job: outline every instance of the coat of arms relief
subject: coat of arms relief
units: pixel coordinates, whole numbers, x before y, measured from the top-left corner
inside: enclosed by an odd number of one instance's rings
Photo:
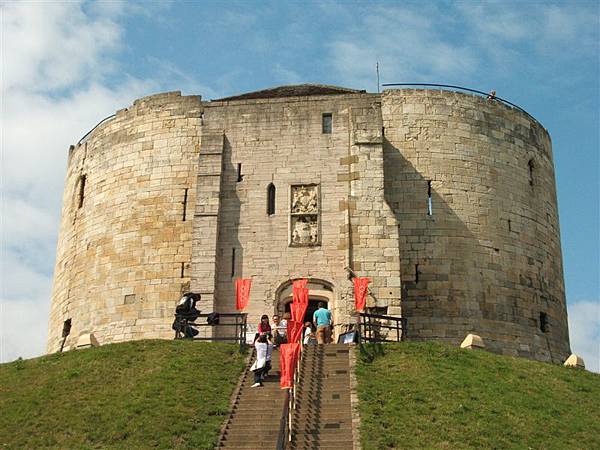
[[[312,246],[320,244],[319,227],[319,204],[318,185],[291,185],[291,199],[290,212],[291,216],[290,225],[290,246]]]

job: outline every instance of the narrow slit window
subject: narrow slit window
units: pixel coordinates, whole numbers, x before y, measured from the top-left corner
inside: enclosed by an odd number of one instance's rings
[[[548,315],[544,312],[540,312],[539,321],[540,331],[544,332],[542,333],[547,333],[549,330],[549,326]]]
[[[418,284],[419,280],[419,264],[415,264],[415,284]]]
[[[331,134],[332,132],[332,113],[324,113],[322,116],[322,133],[325,134]]]
[[[62,337],[65,338],[70,334],[72,319],[68,318],[70,319],[65,320],[63,324]]]
[[[79,181],[78,202],[78,208],[81,208],[83,205],[85,194],[86,175],[82,175],[79,177]]]
[[[238,163],[237,168],[237,182],[242,182],[243,180],[244,175],[242,173],[242,163]]]
[[[184,278],[185,272],[185,263],[183,262],[181,262],[181,270],[180,277],[183,278]]]
[[[62,339],[60,347],[60,352],[62,352],[63,351],[66,340],[70,333],[71,329],[71,318],[68,319],[63,322],[62,337]]]
[[[267,193],[267,214],[270,216],[275,214],[275,205],[276,189],[273,183],[268,184]]]
[[[508,231],[511,232],[512,230],[512,224],[510,219],[508,219]]]
[[[182,217],[182,221],[186,221],[187,206],[188,192],[188,188],[186,188],[184,192],[184,197],[182,202],[183,208]]]
[[[428,195],[427,206],[427,214],[430,216],[432,216],[432,198],[431,181],[429,181],[427,182],[428,186],[427,195]]]
[[[236,249],[234,248],[232,248],[231,268],[231,277],[233,278],[235,275],[235,265]]]
[[[532,187],[534,183],[534,163],[532,159],[528,161],[529,179],[529,183]]]

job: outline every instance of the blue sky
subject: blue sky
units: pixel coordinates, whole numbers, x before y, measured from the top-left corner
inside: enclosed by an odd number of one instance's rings
[[[284,84],[314,82],[376,91],[375,63],[379,60],[382,82],[428,82],[460,85],[484,91],[495,89],[499,95],[526,109],[550,131],[554,147],[565,276],[573,350],[583,355],[590,369],[600,370],[599,206],[600,14],[598,1],[537,2],[351,2],[229,1],[127,3],[123,2],[1,2],[2,40],[1,68],[2,106],[2,182],[1,327],[0,360],[40,355],[44,349],[67,149],[101,119],[146,94],[176,89],[208,99]],[[22,331],[26,326],[37,331],[28,335]]]

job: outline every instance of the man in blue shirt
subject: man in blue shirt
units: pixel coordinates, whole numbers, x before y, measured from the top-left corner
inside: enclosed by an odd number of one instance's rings
[[[320,344],[331,343],[331,325],[332,327],[331,312],[325,308],[325,302],[319,302],[318,309],[314,312],[313,317],[313,322],[316,328],[317,343]]]

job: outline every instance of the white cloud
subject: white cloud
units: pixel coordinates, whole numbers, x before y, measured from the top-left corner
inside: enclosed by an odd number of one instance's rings
[[[572,352],[581,356],[584,360],[588,370],[599,373],[600,371],[600,302],[582,301],[580,302],[572,303],[568,305],[569,330]]]
[[[374,86],[376,61],[380,62],[383,82],[401,81],[426,80],[433,76],[449,78],[465,76],[473,71],[476,66],[476,61],[473,51],[466,45],[447,42],[444,32],[453,22],[436,9],[427,8],[427,14],[420,8],[413,8],[409,6],[368,8],[360,23],[354,24],[329,46],[334,69],[352,85],[359,86]]]
[[[525,67],[535,71],[537,58],[552,56],[555,64],[588,50],[590,46],[597,46],[597,11],[592,4],[562,5],[547,5],[536,3],[508,2],[462,3],[458,2],[441,8],[428,4],[416,6],[410,3],[390,6],[361,7],[361,17],[357,22],[346,16],[347,26],[329,46],[330,59],[334,70],[349,84],[359,86],[374,86],[375,64],[380,61],[383,82],[454,82],[459,83],[479,77],[486,79],[496,76],[508,77]]]
[[[69,87],[92,74],[96,79],[111,68],[105,64],[111,60],[104,58],[105,53],[115,50],[120,44],[121,30],[110,16],[102,16],[92,21],[83,12],[79,3],[37,2],[15,2],[3,4],[3,32],[6,39],[3,48],[3,90],[8,91],[15,88],[31,91],[45,91]]]
[[[201,94],[203,99],[216,98],[223,97],[223,93],[201,83],[195,78],[185,72],[171,62],[152,57],[147,58],[156,69],[156,71],[161,73],[163,77],[169,79],[169,85],[176,86],[176,90],[180,91],[184,94],[192,94],[196,95]]]
[[[2,181],[0,296],[0,361],[39,355],[45,351],[53,266],[68,148],[102,118],[129,104],[135,99],[158,89],[161,83],[122,76],[116,87],[109,87],[105,81],[115,70],[114,55],[121,47],[122,29],[115,19],[122,14],[121,3],[99,9],[95,16],[86,15],[80,2],[2,3],[2,138],[0,160]]]

